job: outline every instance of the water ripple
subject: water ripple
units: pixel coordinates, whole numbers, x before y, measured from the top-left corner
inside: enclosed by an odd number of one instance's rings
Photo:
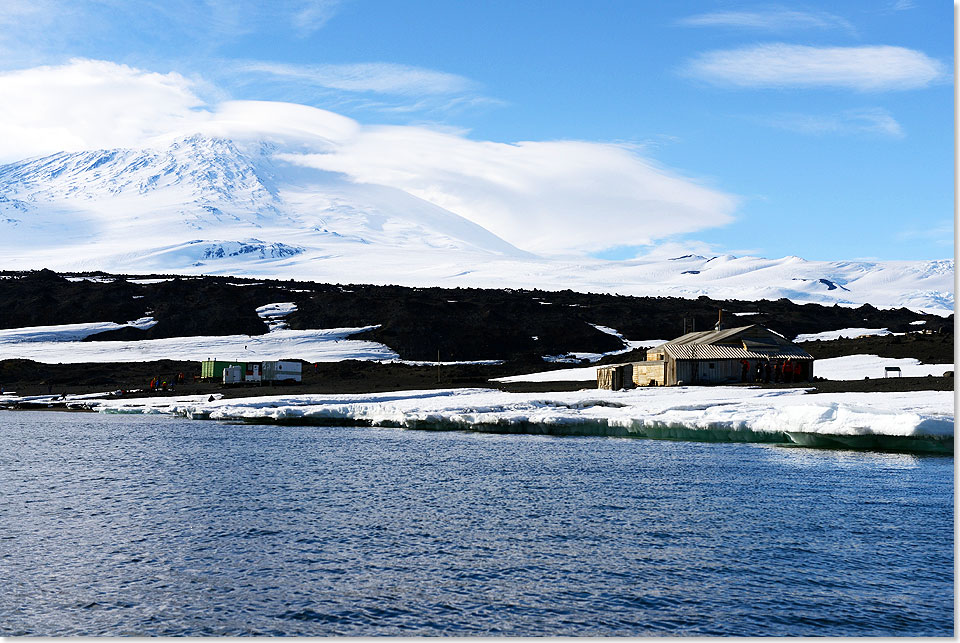
[[[756,445],[410,432],[388,429],[234,426],[143,416],[95,416],[37,412],[7,413],[0,437],[0,564],[6,583],[0,598],[0,635],[395,635],[612,635],[951,636],[953,632],[953,458],[787,449]]]

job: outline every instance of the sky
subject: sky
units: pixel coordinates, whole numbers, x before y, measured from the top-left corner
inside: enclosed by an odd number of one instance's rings
[[[0,163],[66,150],[132,146],[196,130],[214,134],[280,137],[297,144],[287,150],[287,161],[345,174],[353,180],[399,188],[461,214],[524,249],[618,259],[661,253],[796,255],[813,260],[952,258],[954,253],[953,7],[939,0],[885,0],[795,3],[544,0],[295,0],[266,3],[247,1],[4,0],[0,13]]]

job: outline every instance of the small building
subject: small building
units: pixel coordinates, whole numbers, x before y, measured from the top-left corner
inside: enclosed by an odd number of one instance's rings
[[[758,324],[734,328],[688,333],[678,338],[647,350],[647,360],[634,364],[634,380],[639,385],[713,384],[743,382],[799,382],[812,380],[813,374],[813,357],[808,353],[782,336]]]
[[[600,366],[597,370],[597,380],[599,389],[616,390],[633,387],[633,363]]]
[[[302,373],[302,364],[297,361],[263,361],[262,368],[263,380],[269,382],[289,381],[296,382],[300,382]]]
[[[201,361],[201,378],[205,380],[221,380],[224,369],[232,365],[236,365],[241,367],[245,370],[247,365],[246,362],[228,361],[220,361],[213,359]]]
[[[298,361],[229,362],[206,360],[202,362],[201,378],[206,379],[219,379],[225,384],[291,382],[302,382],[302,364]]]

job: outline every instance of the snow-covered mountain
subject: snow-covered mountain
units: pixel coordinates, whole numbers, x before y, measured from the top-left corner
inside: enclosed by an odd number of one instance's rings
[[[355,283],[569,289],[626,294],[751,299],[786,297],[796,301],[904,306],[945,311],[953,307],[953,261],[816,262],[802,259],[688,255],[674,258],[613,261],[545,258],[529,254],[455,213],[395,188],[353,182],[341,175],[298,166],[279,159],[274,143],[244,143],[195,135],[159,147],[61,153],[0,166],[0,245],[4,269],[102,270],[127,273],[227,274]]]

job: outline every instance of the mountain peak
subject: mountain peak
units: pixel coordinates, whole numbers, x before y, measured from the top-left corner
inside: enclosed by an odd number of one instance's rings
[[[709,296],[724,299],[787,299],[827,303],[888,305],[947,310],[953,305],[953,262],[813,262],[794,257],[779,258],[688,255],[620,262],[597,260],[548,260],[526,253],[455,213],[396,188],[354,182],[343,176],[275,159],[281,147],[270,141],[243,141],[196,134],[141,148],[65,152],[0,166],[0,247],[7,269],[105,270],[122,273],[167,272],[186,274],[225,274],[362,283],[567,289],[640,295]]]

